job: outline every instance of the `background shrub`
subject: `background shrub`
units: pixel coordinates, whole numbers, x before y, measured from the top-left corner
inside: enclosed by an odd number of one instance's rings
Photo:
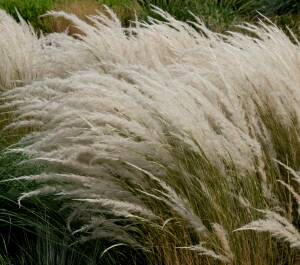
[[[33,0],[35,1],[29,0],[0,0],[0,8],[4,9],[10,14],[17,20],[19,19],[18,17],[17,10],[23,18],[27,21],[28,21],[36,28],[42,29],[43,30],[47,30],[44,23],[42,19],[39,18],[39,16],[45,13],[53,8],[54,1],[52,0]]]
[[[151,5],[155,5],[168,12],[176,18],[180,20],[188,20],[192,19],[191,11],[196,15],[202,18],[209,28],[221,32],[232,28],[232,26],[246,21],[255,21],[258,15],[257,11],[269,17],[281,26],[287,25],[297,33],[299,33],[300,20],[299,16],[300,3],[296,0],[219,0],[205,0],[201,1],[195,0],[37,0],[33,1],[29,0],[0,0],[0,8],[4,9],[18,19],[16,8],[23,18],[31,23],[36,28],[41,29],[46,32],[57,31],[61,31],[70,25],[64,21],[63,24],[61,19],[55,22],[39,18],[39,16],[53,9],[58,10],[62,10],[75,13],[81,18],[94,13],[95,9],[101,10],[103,4],[107,5],[115,11],[123,24],[127,26],[130,20],[134,20],[136,15],[142,19],[146,19],[149,15],[157,17],[151,10]]]

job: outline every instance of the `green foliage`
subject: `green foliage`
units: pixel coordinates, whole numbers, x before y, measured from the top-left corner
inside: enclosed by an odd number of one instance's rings
[[[267,15],[278,15],[291,14],[291,13],[295,14],[300,12],[300,2],[297,0],[264,0],[263,2],[263,6],[262,11]]]
[[[300,2],[297,0],[274,0],[206,0],[202,1],[192,0],[138,0],[139,4],[142,5],[150,14],[151,5],[155,5],[167,11],[178,19],[183,20],[188,20],[192,18],[190,12],[202,18],[207,25],[213,30],[222,31],[229,29],[233,25],[247,21],[253,21],[257,16],[259,11],[264,15],[273,17],[280,15],[280,19],[276,18],[276,21],[285,21],[285,24],[290,26],[290,28],[297,30],[297,27],[294,22],[295,17],[289,17],[290,14],[299,14],[300,10]],[[281,26],[284,23],[280,23]]]
[[[104,4],[116,10],[124,25],[128,25],[128,21],[134,19],[134,11],[139,17],[143,19],[150,15],[155,15],[151,11],[151,5],[157,6],[168,12],[179,20],[189,20],[193,18],[190,12],[202,18],[209,28],[218,31],[224,31],[229,29],[234,25],[247,21],[255,19],[258,15],[257,11],[274,19],[281,26],[287,25],[297,32],[299,25],[298,19],[300,10],[300,2],[296,0],[205,0],[201,1],[195,0],[118,0],[95,0],[100,4]],[[4,9],[18,19],[17,10],[25,20],[30,22],[34,27],[47,32],[51,31],[50,25],[43,21],[39,16],[54,8],[56,3],[62,3],[67,4],[72,2],[76,2],[76,0],[8,0],[0,0],[0,8]]]
[[[25,20],[30,22],[35,28],[45,29],[45,24],[44,24],[42,19],[38,18],[52,8],[54,3],[53,0],[33,0],[35,1],[29,0],[0,0],[0,8],[4,9],[9,13],[16,19],[18,20],[18,12]]]

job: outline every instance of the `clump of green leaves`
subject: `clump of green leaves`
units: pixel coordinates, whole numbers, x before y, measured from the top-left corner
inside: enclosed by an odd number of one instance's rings
[[[29,0],[0,0],[0,8],[4,9],[5,10],[10,14],[18,21],[19,17],[18,13],[20,14],[23,19],[30,22],[34,28],[37,28],[45,30],[46,26],[42,19],[39,17],[42,15],[47,12],[47,11],[52,9],[54,2],[53,0],[33,0],[35,1]]]

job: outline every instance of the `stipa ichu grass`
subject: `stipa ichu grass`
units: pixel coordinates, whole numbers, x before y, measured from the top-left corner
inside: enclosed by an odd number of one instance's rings
[[[34,35],[30,35],[40,53],[35,56],[39,67],[30,69],[30,78],[17,77],[29,84],[12,88],[3,95],[7,101],[4,107],[13,110],[17,118],[7,128],[31,127],[34,131],[23,138],[11,151],[27,153],[35,161],[43,161],[48,167],[43,174],[18,178],[24,181],[36,181],[42,184],[40,189],[23,194],[19,201],[34,195],[54,194],[66,202],[66,206],[74,210],[68,221],[69,229],[85,239],[102,238],[111,240],[113,246],[125,244],[148,252],[149,264],[216,264],[220,262],[232,264],[274,264],[295,262],[296,254],[287,244],[272,241],[270,236],[240,231],[248,229],[271,232],[274,236],[291,243],[292,248],[299,245],[296,224],[298,220],[290,194],[297,200],[297,186],[289,182],[289,173],[277,164],[274,158],[297,170],[300,164],[299,119],[300,49],[296,39],[291,41],[282,31],[270,23],[257,26],[246,24],[240,27],[252,34],[230,33],[222,35],[211,32],[196,18],[196,22],[185,23],[178,21],[159,9],[154,9],[166,22],[153,19],[148,23],[135,21],[133,26],[125,29],[111,11],[90,17],[91,25],[63,12],[51,12],[51,16],[63,16],[80,29],[79,41],[63,35],[51,35],[37,39]],[[57,44],[55,49],[43,48],[44,38],[54,38]],[[266,221],[252,221],[262,217],[262,213],[266,215]],[[284,228],[294,235],[283,236]],[[28,67],[21,68],[18,72],[27,73]],[[6,80],[2,86],[10,88]],[[269,209],[261,212],[256,209]]]

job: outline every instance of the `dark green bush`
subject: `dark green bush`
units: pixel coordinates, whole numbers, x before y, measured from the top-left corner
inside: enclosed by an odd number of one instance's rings
[[[265,0],[264,3],[264,5],[262,9],[262,12],[267,15],[276,15],[295,14],[300,13],[300,1],[298,0]]]

